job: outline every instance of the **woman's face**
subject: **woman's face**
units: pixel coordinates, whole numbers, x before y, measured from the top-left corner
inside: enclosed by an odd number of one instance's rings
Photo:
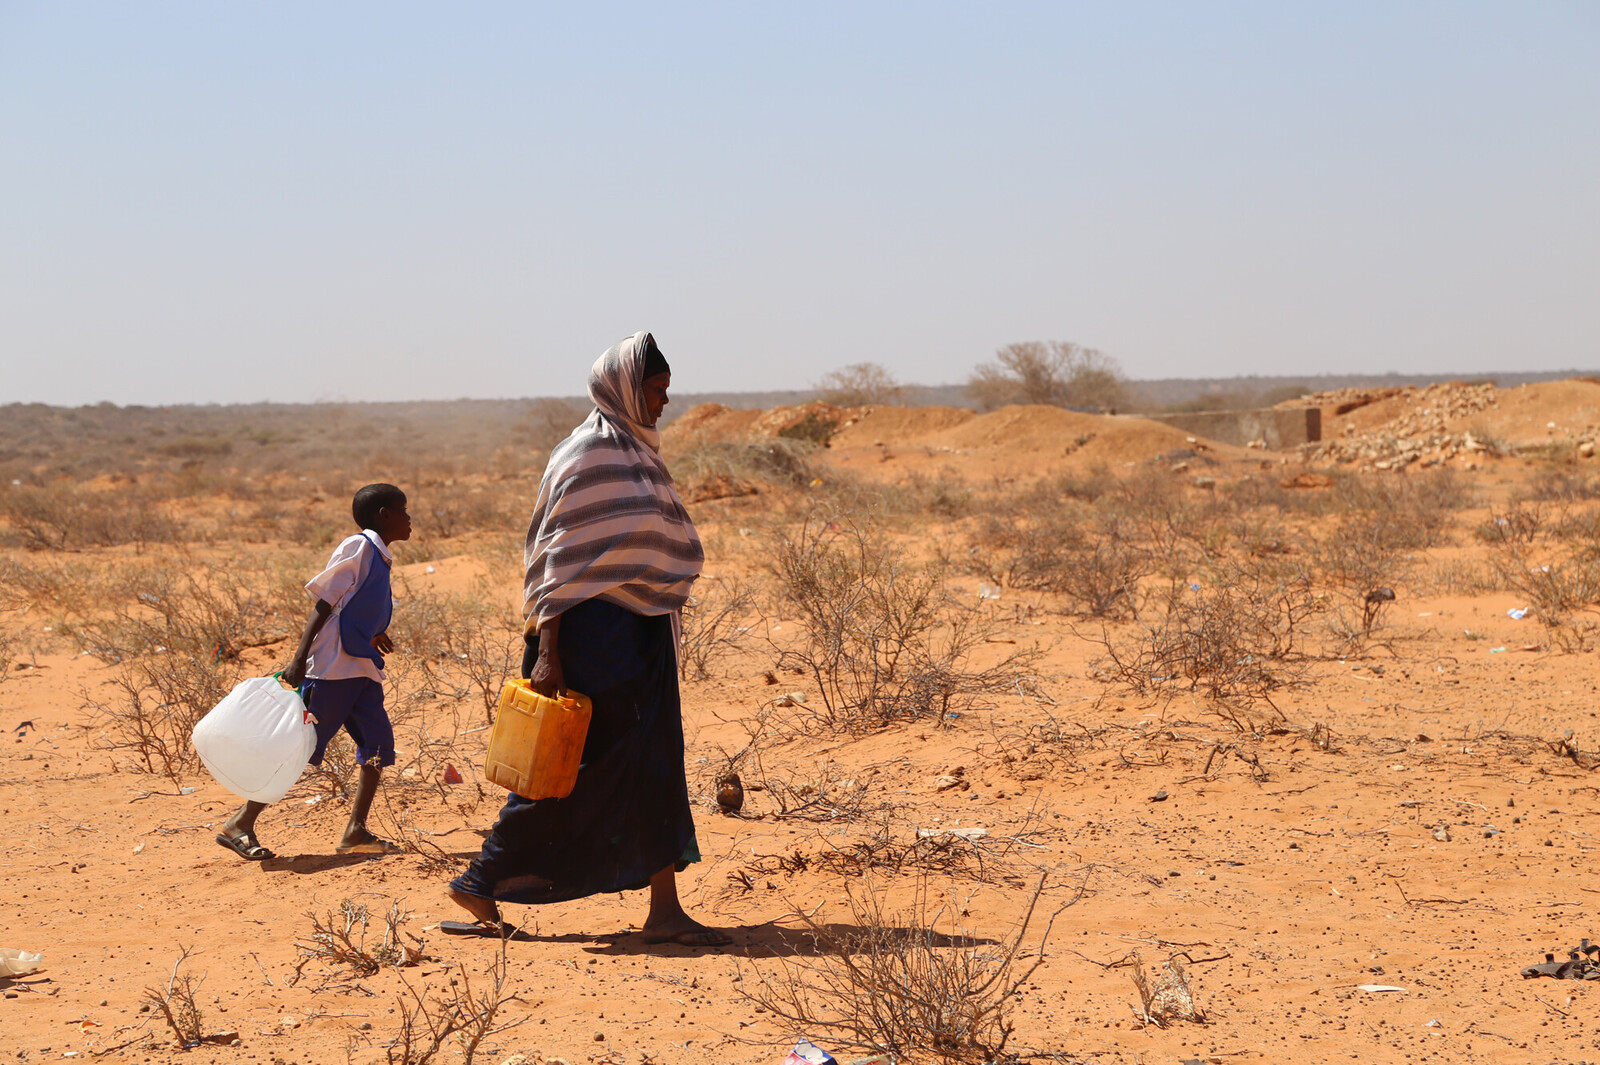
[[[642,384],[642,389],[648,425],[652,426],[656,425],[669,401],[668,392],[671,381],[671,373],[662,373],[645,378]]]

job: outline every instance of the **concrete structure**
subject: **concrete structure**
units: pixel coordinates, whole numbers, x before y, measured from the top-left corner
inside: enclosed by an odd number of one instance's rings
[[[1144,415],[1149,419],[1173,426],[1199,437],[1236,446],[1245,446],[1256,440],[1264,441],[1266,447],[1273,450],[1291,450],[1304,443],[1315,442],[1321,440],[1321,410],[1315,407],[1288,409],[1275,408],[1256,410],[1200,412]]]

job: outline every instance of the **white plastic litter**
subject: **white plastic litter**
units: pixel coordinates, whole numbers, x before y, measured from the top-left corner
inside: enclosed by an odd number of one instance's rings
[[[942,837],[951,837],[973,842],[986,838],[989,834],[988,829],[981,827],[970,827],[966,828],[917,828],[917,839],[934,839]]]
[[[808,1039],[801,1037],[797,1042],[795,1046],[779,1065],[835,1065],[835,1059]]]
[[[1357,985],[1358,989],[1364,991],[1372,993],[1397,992],[1403,992],[1408,990],[1402,986],[1374,984],[1362,984]]]
[[[13,948],[0,948],[0,977],[13,977],[27,975],[37,971],[42,965],[42,955]]]
[[[280,800],[299,779],[316,744],[315,728],[297,692],[284,688],[275,677],[245,679],[195,725],[191,739],[197,753],[214,778],[231,792],[251,801],[270,803]]]

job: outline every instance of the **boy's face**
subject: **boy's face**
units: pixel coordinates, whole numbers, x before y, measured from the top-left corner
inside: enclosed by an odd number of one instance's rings
[[[379,510],[376,523],[376,530],[386,544],[409,539],[412,527],[406,503],[402,502],[395,507],[384,507]]]
[[[671,382],[671,373],[662,373],[645,378],[642,384],[643,397],[648,419],[647,425],[656,425],[669,401],[667,393]]]

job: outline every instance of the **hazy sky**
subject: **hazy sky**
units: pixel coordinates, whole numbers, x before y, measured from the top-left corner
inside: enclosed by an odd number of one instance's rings
[[[838,365],[873,359],[911,382],[950,382],[1012,340],[1062,338],[1101,348],[1135,377],[1334,372],[1600,368],[1600,3],[803,3],[0,3],[0,401],[159,403],[578,394],[592,358],[625,333],[652,328],[686,391],[802,388]]]

